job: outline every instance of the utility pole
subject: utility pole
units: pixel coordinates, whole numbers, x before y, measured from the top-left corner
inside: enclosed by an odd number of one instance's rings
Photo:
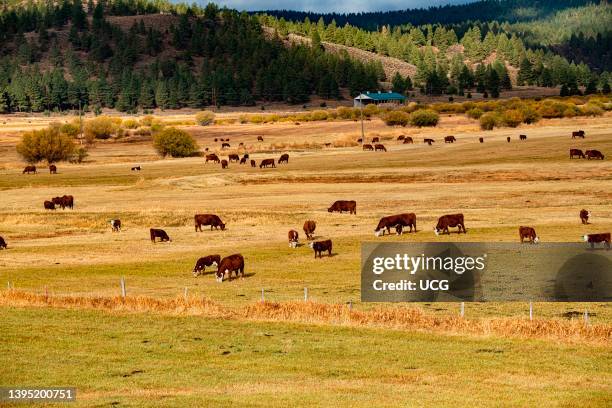
[[[361,144],[363,145],[365,141],[364,129],[363,114],[363,93],[362,91],[359,97],[360,103],[360,107],[361,127],[361,140],[362,140]]]

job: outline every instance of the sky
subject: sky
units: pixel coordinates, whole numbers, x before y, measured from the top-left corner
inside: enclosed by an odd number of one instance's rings
[[[215,0],[216,4],[230,8],[249,11],[286,9],[290,10],[309,11],[321,13],[334,12],[342,12],[346,13],[353,12],[383,11],[390,10],[401,10],[411,8],[419,8],[454,3],[464,3],[468,0],[337,0],[333,1],[327,0],[290,0],[286,1],[280,0]],[[201,0],[200,3],[207,3],[207,0]]]

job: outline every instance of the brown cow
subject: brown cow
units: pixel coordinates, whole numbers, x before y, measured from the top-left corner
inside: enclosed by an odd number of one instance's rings
[[[328,256],[332,257],[332,241],[328,239],[329,240],[313,242],[309,244],[309,247],[313,249],[314,250],[315,258],[316,260],[318,254],[319,258],[322,258],[322,252],[327,251],[328,251]]]
[[[456,214],[444,215],[440,217],[436,226],[434,229],[435,234],[438,235],[445,232],[450,235],[449,227],[458,227],[458,233],[467,233],[464,224],[464,216],[462,213]]]
[[[591,216],[591,212],[585,209],[582,209],[579,214],[582,224],[589,224],[588,221],[589,217]]]
[[[259,141],[263,142],[264,140],[262,136],[258,136],[257,139]]]
[[[342,200],[338,200],[333,203],[331,207],[328,208],[328,212],[338,212],[343,213],[341,212],[346,211],[352,214],[356,214],[356,201],[351,200],[351,201]]]
[[[214,142],[218,142],[218,138],[216,138],[215,137]]]
[[[435,140],[430,138],[425,138],[424,141],[424,143],[426,143],[431,146],[431,144],[435,142]]]
[[[375,147],[375,151],[382,151],[386,152],[387,151],[384,145],[382,144],[376,144]]]
[[[534,228],[526,226],[520,226],[519,229],[519,234],[521,243],[523,243],[524,239],[528,239],[529,242],[533,244],[534,243],[538,243],[539,241],[539,237],[538,237]]]
[[[358,138],[357,141],[357,143],[361,143],[360,144],[363,142],[363,138]]]
[[[23,174],[29,174],[31,173],[36,174],[37,172],[36,166],[32,165],[29,165],[25,167],[22,173]]]
[[[240,157],[236,154],[229,154],[228,157],[228,159],[230,163],[234,161],[237,162],[241,161],[240,160]]]
[[[57,169],[56,165],[51,164],[49,167],[49,170],[50,174],[57,174]]]
[[[131,167],[131,171],[141,171],[141,166],[133,166],[135,167]]]
[[[445,143],[453,143],[457,140],[456,139],[454,136],[450,135],[451,136],[446,136],[444,139]]]
[[[316,228],[316,222],[312,220],[306,220],[303,226],[303,229],[308,240],[309,240],[313,239],[313,235]]]
[[[44,209],[49,210],[55,210],[55,204],[51,201],[44,201]]]
[[[298,244],[298,241],[299,237],[298,232],[294,230],[290,230],[288,233],[288,237],[289,245],[290,248],[296,248]]]
[[[289,156],[288,154],[282,154],[279,159],[278,161],[278,165],[279,164],[285,163],[288,164]]]
[[[510,143],[511,141],[511,137],[507,137],[507,142]]]
[[[570,158],[571,159],[573,159],[575,155],[576,156],[580,158],[585,158],[585,156],[581,149],[570,149],[570,154],[569,152]]]
[[[584,241],[590,243],[590,248],[594,248],[595,244],[598,243],[604,243],[604,246],[608,249],[610,249],[611,245],[611,232],[606,232],[608,233],[590,234],[584,235],[583,238]]]
[[[413,138],[411,137],[406,136],[404,139],[403,144],[413,144]]]
[[[585,153],[586,158],[589,160],[592,158],[595,159],[599,159],[604,160],[604,156],[600,151],[596,150],[587,150]]]
[[[408,227],[410,228],[409,232],[412,232],[414,226],[414,232],[417,232],[416,215],[413,213],[404,213],[390,216],[382,217],[379,222],[375,230],[375,235],[378,236],[384,235],[385,229],[389,235],[390,233],[390,228],[395,227],[398,235],[402,233],[404,227]]]
[[[198,276],[204,272],[206,267],[213,266],[211,265],[219,266],[220,262],[220,255],[209,255],[204,257],[199,258],[196,263],[192,272],[194,277]]]
[[[67,206],[68,207],[73,210],[74,202],[74,197],[71,195],[65,195],[61,197],[55,197],[51,200],[54,204],[60,206],[64,210]]]
[[[237,278],[239,274],[244,278],[244,257],[240,254],[233,254],[222,259],[219,264],[218,269],[216,273],[216,279],[218,282],[222,282],[227,272],[229,280],[231,280],[231,273],[234,272]]]
[[[262,168],[266,168],[266,167],[270,166],[273,168],[275,168],[275,160],[273,159],[263,159],[259,167]]]
[[[370,144],[363,144],[362,149],[365,151],[373,151],[374,149],[372,145]]]
[[[577,131],[573,131],[572,134],[572,138],[576,138],[577,137],[585,139],[585,132],[583,130],[579,130]]]
[[[7,245],[6,242],[3,237],[0,236],[0,249],[7,249]]]
[[[247,159],[248,158],[245,157],[241,158],[239,163],[240,165],[245,164],[246,164]]]
[[[224,169],[228,168],[228,161],[224,159],[222,160],[221,161],[222,169]]]
[[[256,166],[256,161],[251,159],[250,162],[252,168],[255,168]]]
[[[207,162],[211,161],[215,163],[219,163],[220,161],[219,157],[215,154],[214,153],[212,154],[207,154],[206,157],[206,161],[204,162],[209,163]]]
[[[479,141],[480,143],[484,143],[484,138],[483,137],[479,137]]]
[[[527,135],[521,134],[520,136],[519,134],[519,139],[522,141],[527,140]]]
[[[196,214],[194,217],[195,232],[199,231],[202,232],[202,226],[210,225],[212,232],[213,228],[218,229],[220,228],[222,231],[225,229],[225,225],[220,218],[220,217],[214,214]]]
[[[403,135],[399,135],[401,136],[398,136],[397,140],[400,141],[401,141],[405,140],[405,136]]]
[[[378,143],[380,141],[379,137],[373,137],[371,143]]]
[[[231,148],[229,147],[231,147],[229,143],[224,143],[226,142],[222,143],[221,149]]]
[[[155,229],[151,228],[150,231],[150,236],[151,242],[155,243],[156,242],[156,238],[160,238],[160,242],[164,242],[167,241],[171,242],[171,240],[168,235],[164,230],[160,229]]]
[[[121,221],[118,219],[113,219],[109,221],[110,226],[111,224],[112,232],[120,232],[121,230]]]

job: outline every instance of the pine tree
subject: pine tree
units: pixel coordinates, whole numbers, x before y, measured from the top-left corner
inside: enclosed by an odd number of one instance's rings
[[[610,94],[611,90],[610,84],[607,82],[606,81],[602,87],[602,93],[606,95]]]
[[[534,76],[532,70],[532,65],[530,61],[524,56],[520,64],[519,72],[517,78],[517,85],[532,85],[534,82]]]
[[[7,93],[4,89],[0,89],[0,114],[8,113],[10,110],[9,98]]]

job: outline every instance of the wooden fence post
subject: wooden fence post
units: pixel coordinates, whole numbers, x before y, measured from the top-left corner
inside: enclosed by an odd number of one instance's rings
[[[308,301],[308,289],[306,286],[304,289],[304,301]]]
[[[584,322],[584,323],[588,325],[589,323],[589,315],[587,310],[585,309],[583,316]]]
[[[531,301],[529,303],[529,318],[531,322],[533,319],[533,305]]]
[[[262,288],[261,291],[261,301],[262,303],[265,302],[264,288]]]
[[[465,311],[465,303],[463,302],[461,302],[460,311],[460,316],[463,317],[464,317]]]
[[[352,301],[351,299],[348,303],[349,309],[349,311],[352,311]]]
[[[126,290],[125,281],[124,277],[121,277],[120,283],[121,289],[121,295],[124,300],[126,297]]]

